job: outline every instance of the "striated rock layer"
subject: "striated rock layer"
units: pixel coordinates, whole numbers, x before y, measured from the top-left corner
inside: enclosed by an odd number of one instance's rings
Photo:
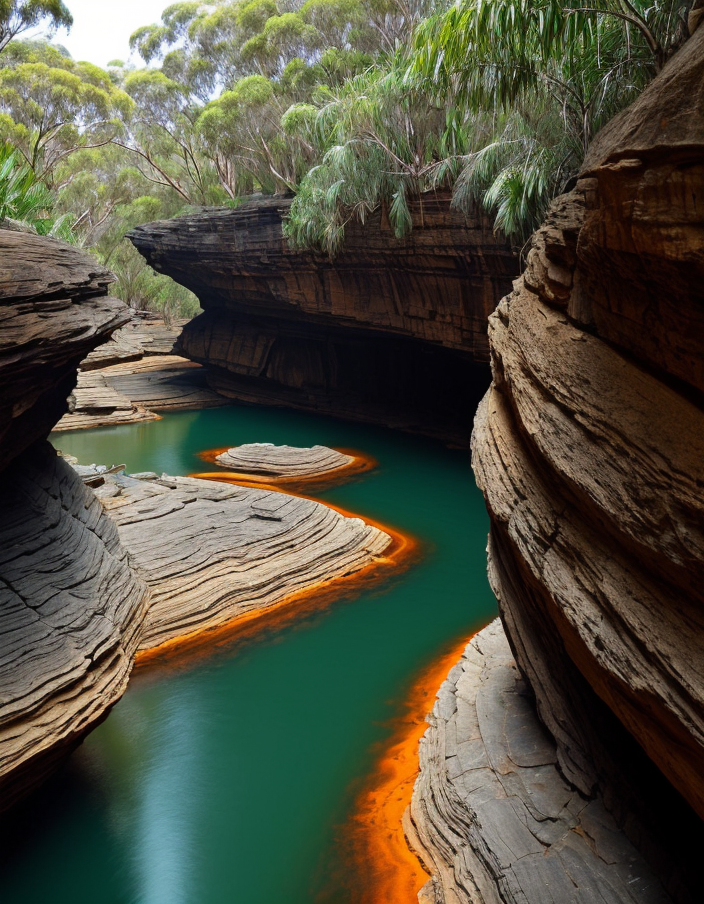
[[[0,229],[0,378],[3,388],[0,404],[0,471],[15,457],[37,440],[44,439],[68,407],[67,399],[75,385],[78,365],[91,349],[107,340],[112,332],[129,319],[127,308],[117,299],[106,297],[107,288],[113,277],[89,256],[57,240]]]
[[[67,397],[75,385],[78,363],[128,318],[124,304],[105,295],[111,278],[89,256],[52,239],[0,230],[0,319],[0,374],[3,390],[0,406],[0,809],[5,809],[38,784],[106,714],[125,690],[148,600],[147,585],[132,572],[115,525],[108,518],[97,500],[71,468],[43,441],[67,407]]]
[[[392,540],[387,534],[357,518],[348,518],[319,502],[272,491],[234,486],[201,479],[163,476],[159,481],[143,481],[114,477],[98,492],[137,568],[151,589],[152,602],[140,641],[140,649],[150,649],[183,636],[218,627],[252,610],[269,608],[293,594],[359,571],[381,557]]]
[[[342,470],[354,463],[354,457],[321,445],[315,445],[309,448],[263,443],[248,443],[228,450],[217,455],[215,460],[219,465],[241,473],[262,478],[286,479],[291,478],[309,478],[322,476]]]
[[[601,793],[607,806],[660,870],[669,893],[677,900],[697,900],[693,864],[686,852],[688,841],[702,838],[702,825],[681,800],[704,818],[704,404],[704,29],[699,29],[631,108],[616,119],[597,138],[575,189],[556,201],[545,225],[536,234],[524,274],[490,319],[493,383],[476,416],[472,462],[491,517],[489,573],[515,660],[535,693],[539,714],[557,742],[558,761],[565,778],[584,794]]]
[[[46,442],[33,447],[2,474],[0,500],[0,809],[5,809],[43,780],[101,719],[125,691],[149,598],[146,584],[133,573],[115,525],[105,514],[97,498]]]
[[[150,264],[197,293],[205,312],[185,326],[179,348],[189,357],[208,366],[211,384],[218,392],[249,402],[280,404],[379,422],[467,441],[471,402],[458,410],[457,385],[465,383],[474,366],[488,363],[485,321],[515,274],[515,258],[506,244],[495,237],[488,220],[479,214],[471,221],[450,208],[448,194],[425,195],[414,210],[414,230],[405,240],[397,240],[380,211],[364,225],[349,223],[343,252],[333,260],[319,254],[291,250],[283,237],[281,223],[291,201],[277,198],[250,202],[235,210],[217,210],[138,227],[130,238]]]

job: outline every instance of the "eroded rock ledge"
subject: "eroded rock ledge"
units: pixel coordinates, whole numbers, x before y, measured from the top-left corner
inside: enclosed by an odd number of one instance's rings
[[[359,571],[379,559],[392,541],[389,535],[357,518],[345,517],[322,503],[273,491],[228,485],[194,478],[169,477],[148,481],[113,476],[97,492],[118,529],[122,543],[130,553],[134,566],[151,588],[151,606],[139,641],[140,649],[150,649],[183,636],[224,625],[236,617],[256,609],[266,609],[296,593]]]
[[[256,200],[229,211],[215,210],[138,227],[129,237],[154,268],[164,272],[197,293],[205,312],[185,327],[179,346],[185,355],[207,366],[213,389],[246,402],[286,405],[425,432],[467,443],[473,403],[460,401],[457,387],[471,378],[486,386],[487,372],[471,368],[487,364],[486,319],[516,273],[516,260],[506,244],[494,236],[489,220],[481,215],[468,219],[450,208],[448,194],[425,195],[414,211],[414,230],[405,240],[397,240],[380,211],[364,225],[349,224],[343,252],[331,262],[325,255],[291,250],[283,237],[281,223],[291,201],[280,198]]]
[[[537,232],[524,275],[490,318],[493,383],[476,416],[472,462],[490,514],[489,573],[516,662],[535,694],[538,712],[556,741],[559,767],[566,779],[587,796],[597,794],[645,855],[674,901],[698,900],[700,886],[692,852],[702,845],[704,807],[704,421],[704,162],[704,29],[700,28],[632,107],[616,119],[597,138],[575,189],[556,201],[544,227]]]
[[[538,720],[528,685],[518,670],[499,620],[474,637],[442,686],[420,746],[420,774],[415,786],[408,834],[416,850],[434,875],[418,898],[425,904],[505,904],[519,902],[558,904],[662,904],[671,901],[645,859],[625,837],[598,797],[582,795],[560,772],[555,742]]]

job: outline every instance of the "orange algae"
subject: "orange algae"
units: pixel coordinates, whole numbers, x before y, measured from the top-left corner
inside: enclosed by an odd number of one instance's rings
[[[402,714],[393,723],[394,731],[377,760],[373,773],[357,797],[352,815],[342,830],[339,841],[342,848],[342,881],[354,904],[416,904],[418,893],[429,877],[418,857],[410,848],[403,827],[404,815],[411,802],[413,787],[419,771],[419,743],[427,727],[426,717],[433,705],[437,692],[451,669],[459,660],[472,635],[455,642],[439,659],[432,662],[419,676],[412,686],[404,703]],[[320,895],[320,901],[332,901],[334,889]]]
[[[366,566],[352,574],[337,576],[286,596],[268,607],[251,610],[236,616],[221,626],[204,628],[172,639],[156,647],[137,652],[134,668],[190,666],[195,660],[211,656],[216,649],[230,649],[237,644],[245,642],[261,632],[273,632],[306,616],[322,610],[338,599],[357,597],[364,589],[370,589],[409,567],[421,554],[420,544],[415,538],[365,516],[362,520],[388,534],[392,539],[381,556],[377,556]],[[240,484],[226,472],[189,475],[198,478]],[[313,499],[347,517],[362,517],[337,506]],[[297,496],[301,494],[284,491],[272,485],[258,483],[249,485]]]
[[[343,448],[337,448],[333,450],[352,457],[353,461],[347,464],[329,471],[304,477],[300,476],[292,477],[259,476],[249,473],[232,471],[217,461],[217,456],[237,447],[228,446],[207,450],[199,453],[200,459],[224,469],[219,472],[211,472],[213,476],[202,474],[190,475],[206,479],[224,480],[246,486],[261,487],[299,491],[328,488],[345,482],[377,467],[378,463],[373,457],[359,450]]]

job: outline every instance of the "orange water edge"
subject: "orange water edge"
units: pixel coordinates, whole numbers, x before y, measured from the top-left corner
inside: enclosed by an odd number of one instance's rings
[[[261,632],[274,632],[311,614],[324,609],[337,600],[355,598],[363,591],[371,589],[405,570],[422,557],[422,544],[411,536],[367,517],[363,517],[326,502],[313,499],[347,517],[356,517],[388,534],[392,540],[382,554],[354,573],[319,582],[285,597],[270,606],[245,612],[216,627],[207,627],[172,639],[150,649],[138,651],[135,661],[135,670],[158,667],[169,668],[190,667],[195,661],[211,656],[216,650],[227,649],[249,640]],[[216,481],[240,484],[225,471],[212,474],[197,474],[189,476]],[[257,483],[246,485],[296,496],[302,495],[270,485]]]
[[[393,721],[394,730],[391,738],[386,742],[369,779],[357,796],[351,817],[340,832],[339,843],[342,851],[339,875],[333,882],[353,893],[354,904],[416,904],[418,893],[430,876],[410,847],[403,829],[403,816],[410,804],[415,781],[419,773],[419,743],[427,727],[426,719],[441,685],[454,665],[461,659],[464,649],[474,635],[470,634],[457,641],[438,659],[433,661],[415,680],[404,703],[402,714]],[[320,902],[332,902],[335,892],[332,888],[323,892],[319,898]]]
[[[198,455],[201,459],[222,469],[222,471],[209,473],[218,473],[220,477],[213,476],[208,478],[203,474],[190,475],[203,478],[225,480],[247,486],[275,488],[295,491],[305,491],[318,490],[342,484],[379,466],[377,460],[371,456],[359,450],[344,448],[337,448],[333,450],[352,457],[353,461],[336,469],[320,474],[303,477],[269,477],[265,480],[250,473],[231,471],[217,461],[217,456],[235,447],[227,446],[203,451]]]

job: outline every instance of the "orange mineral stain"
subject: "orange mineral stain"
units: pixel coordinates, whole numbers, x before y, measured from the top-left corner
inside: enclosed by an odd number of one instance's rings
[[[365,522],[385,532],[391,537],[391,541],[382,554],[354,573],[331,578],[289,595],[270,606],[242,613],[221,626],[205,628],[170,640],[156,647],[138,652],[135,661],[135,668],[140,670],[149,667],[189,667],[196,660],[211,656],[217,650],[227,650],[250,639],[261,632],[274,632],[315,612],[321,611],[337,599],[357,597],[363,590],[371,589],[406,569],[421,556],[421,545],[415,538],[365,516]],[[202,479],[241,484],[230,472],[221,472],[189,475]],[[264,483],[250,483],[246,485],[311,499],[307,496]],[[321,500],[314,500],[348,517],[357,518],[361,516]]]
[[[246,486],[282,489],[298,492],[326,489],[345,482],[377,467],[378,463],[373,457],[359,450],[340,448],[333,450],[352,457],[353,460],[347,464],[329,471],[305,477],[278,477],[236,472],[228,469],[217,461],[217,457],[234,446],[211,449],[198,454],[201,459],[223,469],[218,472],[211,472],[207,475],[203,474],[193,474],[192,476],[208,479],[223,480]]]
[[[394,722],[394,731],[377,760],[372,776],[357,797],[351,818],[343,828],[340,837],[342,852],[341,873],[335,881],[351,893],[349,900],[357,904],[417,904],[417,894],[430,877],[408,845],[403,826],[403,816],[410,804],[414,784],[419,771],[418,747],[427,726],[426,718],[432,707],[438,690],[452,668],[459,660],[472,635],[462,638],[424,670],[412,686],[403,706],[403,712]],[[335,894],[332,889],[321,896],[321,901],[332,901]]]

